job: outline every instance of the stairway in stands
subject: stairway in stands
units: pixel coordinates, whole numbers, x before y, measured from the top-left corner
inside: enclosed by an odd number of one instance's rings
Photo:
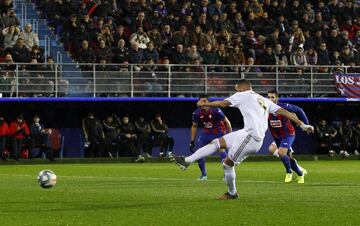
[[[38,34],[40,42],[40,46],[45,50],[45,47],[47,50],[47,55],[52,56],[57,63],[61,63],[67,64],[71,63],[71,65],[63,65],[62,70],[62,77],[70,82],[69,94],[66,96],[87,96],[80,91],[81,84],[87,83],[85,79],[83,79],[79,68],[74,64],[72,59],[64,49],[63,44],[59,41],[57,36],[53,32],[47,25],[46,19],[42,19],[40,15],[35,8],[33,3],[29,2],[26,0],[16,0],[14,5],[16,15],[19,19],[24,18],[22,21],[21,28],[23,28],[27,22],[33,24],[33,30],[37,28],[34,27],[37,21],[38,27]],[[47,36],[50,43],[50,48],[47,48],[45,39]]]

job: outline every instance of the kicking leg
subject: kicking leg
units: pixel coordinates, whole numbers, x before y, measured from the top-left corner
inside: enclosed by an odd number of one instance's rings
[[[221,138],[215,139],[208,144],[198,150],[190,156],[186,157],[186,158],[182,156],[172,156],[175,158],[173,158],[175,162],[182,170],[186,170],[187,167],[192,163],[202,158],[204,158],[215,153],[218,149],[222,148],[226,148],[226,144],[224,139],[222,136]]]

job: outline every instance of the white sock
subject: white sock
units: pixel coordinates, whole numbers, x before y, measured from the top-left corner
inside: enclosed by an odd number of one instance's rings
[[[228,193],[232,195],[235,195],[237,193],[235,181],[236,175],[235,171],[235,167],[234,166],[232,167],[229,166],[224,163],[223,162],[223,166],[225,177],[225,179],[227,183],[228,187]]]
[[[194,153],[192,155],[185,158],[185,162],[188,163],[192,163],[202,158],[206,157],[215,153],[220,147],[220,145],[218,139],[215,139],[205,146],[201,148]]]
[[[278,153],[279,150],[277,148],[276,150],[273,154],[273,156],[280,157]]]

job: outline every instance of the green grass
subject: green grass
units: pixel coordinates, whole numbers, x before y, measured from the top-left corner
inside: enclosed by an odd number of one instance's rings
[[[301,163],[309,172],[304,184],[283,184],[284,170],[281,162],[245,162],[237,167],[237,185],[240,197],[238,200],[218,201],[217,197],[226,191],[226,186],[222,180],[222,169],[220,163],[211,163],[207,164],[209,181],[196,181],[199,174],[198,166],[194,165],[185,172],[180,171],[175,165],[166,163],[136,164],[123,163],[113,164],[16,165],[0,165],[0,225],[40,225],[44,226],[55,225],[181,225],[300,225],[360,225],[360,161],[305,161]],[[35,180],[38,171],[49,168],[57,173],[58,183],[53,189],[41,189]]]

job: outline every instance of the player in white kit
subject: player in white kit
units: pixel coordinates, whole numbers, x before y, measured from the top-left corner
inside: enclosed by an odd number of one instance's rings
[[[234,199],[238,198],[235,181],[236,176],[234,166],[238,165],[249,155],[256,152],[261,148],[266,131],[268,127],[268,121],[269,113],[275,113],[278,115],[283,115],[299,126],[302,130],[310,133],[314,131],[313,127],[310,125],[306,125],[293,114],[275,104],[269,100],[252,91],[250,82],[244,79],[235,86],[236,93],[223,101],[204,102],[200,101],[196,104],[200,107],[204,106],[211,107],[236,107],[241,111],[244,122],[244,128],[227,134],[220,138],[215,139],[207,145],[203,147],[193,154],[185,158],[184,156],[174,156],[175,163],[183,170],[184,170],[192,163],[200,159],[213,154],[220,149],[228,149],[228,155],[224,161],[223,166],[225,177],[228,187],[228,191],[218,199],[223,200]]]

